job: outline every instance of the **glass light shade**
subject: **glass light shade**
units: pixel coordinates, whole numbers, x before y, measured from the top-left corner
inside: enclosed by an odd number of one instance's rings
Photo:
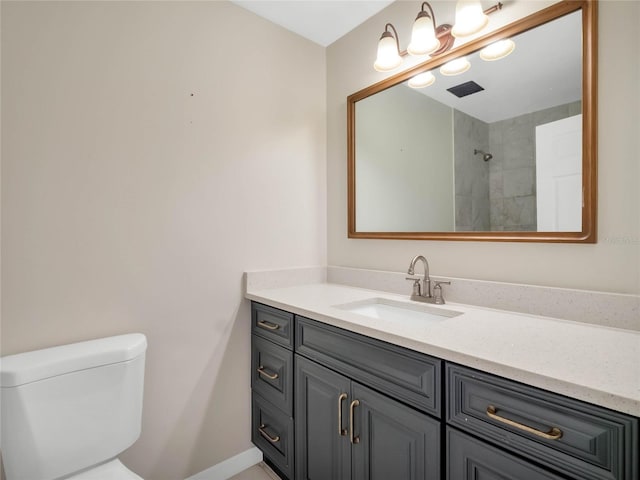
[[[395,38],[390,33],[385,32],[380,39],[378,46],[377,56],[374,66],[375,71],[384,72],[390,71],[401,65],[402,59],[399,54]]]
[[[489,18],[483,11],[481,4],[479,0],[458,0],[456,7],[455,22],[451,32],[454,37],[458,38],[472,35],[480,31],[487,25]]]
[[[421,12],[415,20],[412,31],[411,42],[407,48],[407,52],[413,56],[420,56],[427,55],[437,50],[440,46],[440,42],[437,38],[433,26],[433,22],[431,18]]]
[[[408,86],[412,88],[423,88],[432,85],[435,81],[435,76],[429,71],[427,72],[421,73],[411,78],[408,82]]]
[[[515,44],[512,40],[508,39],[504,39],[493,43],[482,49],[479,53],[480,58],[486,61],[493,61],[498,60],[504,58],[510,54],[515,48]]]
[[[461,57],[450,61],[442,66],[439,70],[442,75],[448,76],[452,76],[460,74],[465,72],[470,69],[470,64],[466,57]]]

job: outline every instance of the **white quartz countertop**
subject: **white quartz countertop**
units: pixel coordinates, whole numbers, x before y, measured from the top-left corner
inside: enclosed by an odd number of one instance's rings
[[[336,307],[343,304],[375,298],[381,298],[413,304],[407,296],[328,283],[318,283],[281,288],[259,289],[247,288],[246,298],[371,337],[557,393],[640,417],[640,332],[593,325],[564,320],[451,303],[444,305],[429,305],[430,308],[461,312],[463,314],[437,322],[390,322],[361,315]]]

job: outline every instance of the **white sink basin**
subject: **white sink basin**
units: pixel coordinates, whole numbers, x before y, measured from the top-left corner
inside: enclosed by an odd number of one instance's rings
[[[383,298],[372,298],[364,300],[340,305],[335,305],[336,308],[372,318],[387,321],[431,323],[440,322],[462,314],[462,312],[432,306],[415,302],[410,303],[391,300]]]

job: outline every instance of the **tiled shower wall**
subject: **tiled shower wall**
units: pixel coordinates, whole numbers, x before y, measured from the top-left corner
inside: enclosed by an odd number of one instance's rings
[[[581,102],[578,101],[488,124],[458,111],[454,111],[455,151],[456,220],[456,231],[481,230],[502,231],[536,231],[536,205],[535,132],[536,126],[576,115],[581,113]],[[473,155],[474,148],[493,154],[491,161],[484,162],[481,155]]]
[[[454,110],[454,167],[455,189],[455,219],[456,231],[483,231],[490,230],[489,164],[483,161],[480,155],[474,155],[474,149],[489,151],[489,125],[475,118],[457,110]]]
[[[576,115],[581,113],[581,102],[578,101],[489,124],[489,145],[493,158],[489,163],[490,226],[492,231],[537,231],[536,195],[536,173],[535,130],[536,126]]]

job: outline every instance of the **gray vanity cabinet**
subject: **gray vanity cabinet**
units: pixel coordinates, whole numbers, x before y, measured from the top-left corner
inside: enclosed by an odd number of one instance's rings
[[[639,418],[623,414],[459,365],[264,305],[252,303],[252,429],[252,440],[263,452],[266,459],[288,480],[629,480],[640,480],[639,452],[640,448]]]
[[[296,411],[296,479],[367,480],[371,479],[436,480],[440,479],[440,422],[399,402],[301,356],[295,355]]]

